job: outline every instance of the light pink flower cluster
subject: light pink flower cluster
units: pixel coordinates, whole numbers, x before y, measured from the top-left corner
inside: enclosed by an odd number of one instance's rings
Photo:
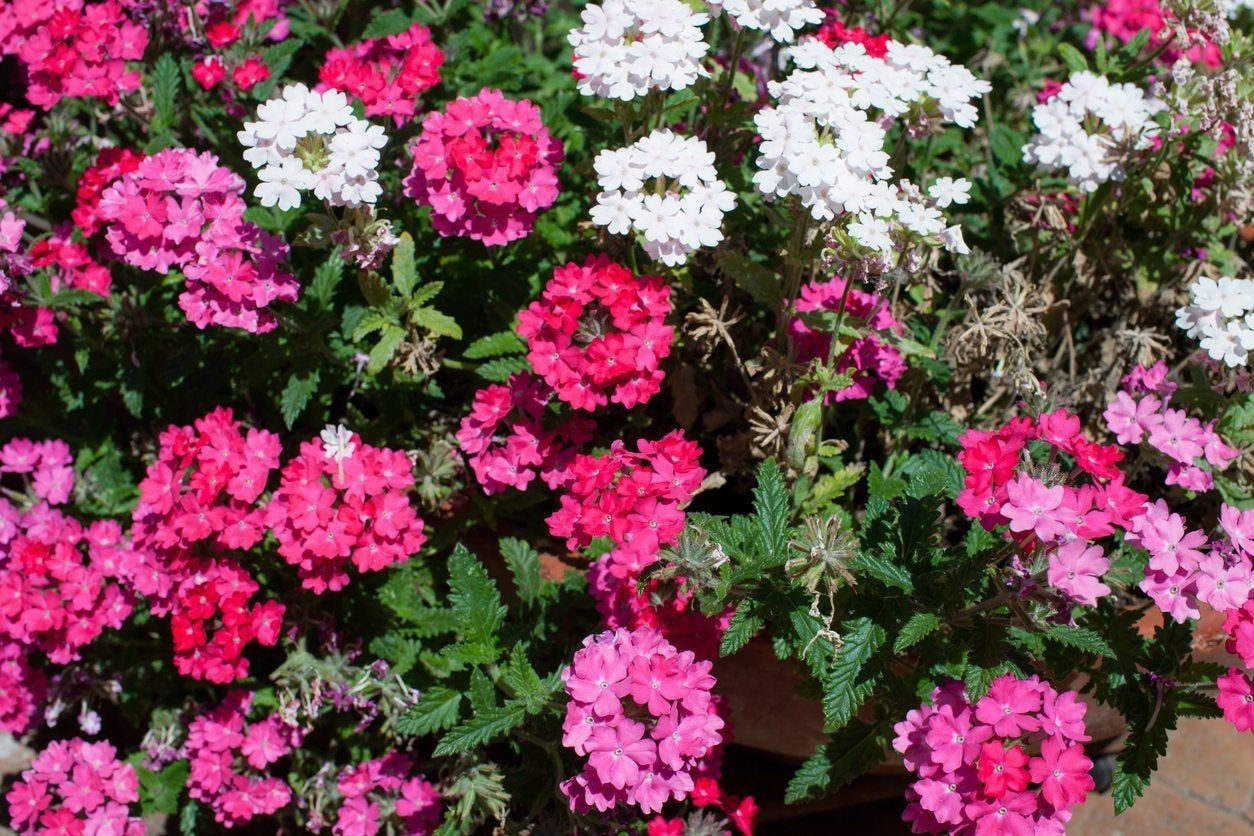
[[[318,92],[334,89],[362,100],[366,116],[390,116],[398,127],[409,122],[415,115],[418,97],[441,80],[439,72],[445,54],[433,43],[429,28],[417,23],[404,32],[382,38],[364,40],[345,48],[335,48],[328,51],[319,72]]]
[[[1163,65],[1169,67],[1177,62],[1182,55],[1190,61],[1213,69],[1221,66],[1222,58],[1219,46],[1200,34],[1190,31],[1186,49],[1181,50],[1178,44],[1171,44],[1174,14],[1162,6],[1158,0],[1106,0],[1096,3],[1083,12],[1083,16],[1093,25],[1087,37],[1087,45],[1092,49],[1106,35],[1125,45],[1143,30],[1148,30],[1150,36],[1146,48],[1147,52],[1154,54]]]
[[[55,506],[65,504],[70,497],[74,484],[73,456],[68,444],[60,440],[50,440],[38,442],[23,438],[9,440],[0,450],[0,475],[9,474],[18,476],[29,489],[34,498]]]
[[[1168,459],[1167,485],[1177,485],[1196,492],[1210,491],[1214,485],[1213,472],[1223,470],[1239,457],[1240,452],[1226,444],[1215,430],[1215,420],[1205,424],[1180,409],[1170,408],[1170,401],[1176,387],[1166,379],[1166,364],[1161,362],[1151,369],[1139,368],[1124,379],[1122,387],[1103,414],[1107,426],[1120,444],[1139,444],[1144,442]]]
[[[613,262],[603,255],[594,255],[581,264],[571,262],[555,269],[540,298],[519,314],[518,334],[527,342],[531,367],[553,388],[559,399],[577,409],[591,412],[611,402],[631,408],[652,398],[660,389],[664,374],[659,365],[669,355],[673,332],[664,322],[672,309],[669,285],[657,276],[636,276],[627,268]]]
[[[957,457],[967,474],[956,501],[966,514],[991,531],[1005,525],[1005,535],[1018,542],[1027,555],[1040,546],[1048,553],[1048,583],[1069,602],[1091,606],[1112,590],[1100,580],[1111,564],[1096,541],[1113,534],[1116,526],[1127,528],[1144,509],[1147,497],[1127,487],[1118,465],[1124,454],[1117,447],[1088,441],[1082,434],[1080,418],[1061,409],[1034,418],[1018,417],[996,432],[969,429],[958,439],[963,449]],[[1028,444],[1036,442],[1049,450],[1054,469],[1046,471],[1034,465]]]
[[[121,175],[101,196],[98,213],[109,225],[105,236],[114,254],[133,266],[162,273],[176,267],[182,270],[187,280],[178,302],[190,321],[202,329],[211,324],[264,333],[277,327],[277,319],[267,308],[273,301],[295,301],[300,290],[294,278],[283,270],[288,245],[244,219],[243,179],[220,165],[215,155],[175,147],[145,158],[134,171]]]
[[[30,728],[37,712],[47,698],[47,679],[43,672],[30,664],[29,654],[24,646],[16,642],[0,639],[0,731],[20,736]]]
[[[570,699],[563,728],[563,744],[589,759],[581,773],[561,784],[574,810],[585,812],[594,809],[604,812],[618,805],[635,805],[644,813],[658,812],[669,799],[682,800],[693,790],[695,775],[707,754],[722,742],[723,721],[715,712],[710,691],[715,683],[709,661],[698,661],[691,652],[680,652],[654,629],[641,628],[634,631],[620,630],[587,637],[562,675]]]
[[[349,579],[347,568],[350,562],[360,572],[374,572],[408,559],[425,543],[424,524],[411,506],[407,492],[413,484],[412,463],[404,451],[369,446],[353,433],[345,448],[333,448],[315,439],[301,444],[300,455],[284,465],[281,482],[266,509],[266,524],[279,540],[279,554],[297,569],[304,587],[318,593],[342,589]]]
[[[456,99],[442,112],[431,112],[424,118],[422,133],[412,147],[414,166],[405,181],[406,195],[431,208],[433,225],[440,235],[469,237],[490,246],[500,246],[530,234],[538,213],[554,204],[559,190],[556,169],[563,157],[562,145],[542,125],[540,109],[529,101],[507,100],[499,90],[485,89],[473,97]]]
[[[386,755],[345,768],[339,775],[337,787],[344,800],[338,811],[332,831],[336,836],[373,836],[387,825],[387,832],[398,832],[415,836],[429,836],[439,826],[443,810],[443,804],[436,787],[421,776],[411,776],[412,760],[405,755],[391,750]]]
[[[1082,803],[1095,784],[1089,773],[1093,765],[1084,753],[1086,705],[1072,692],[1060,692],[1035,676],[1023,681],[1008,675],[995,679],[985,696],[972,703],[961,684],[952,681],[934,690],[931,701],[910,712],[895,727],[894,747],[918,779],[907,791],[907,806],[903,816],[915,833],[1048,834],[1062,836],[1073,807]]]
[[[133,515],[132,535],[139,559],[129,570],[135,589],[147,597],[154,614],[172,614],[176,667],[186,675],[223,684],[247,673],[248,664],[242,652],[250,641],[272,646],[277,640],[284,607],[276,602],[250,603],[260,588],[247,571],[223,555],[230,550],[251,548],[264,537],[264,513],[258,502],[279,459],[279,438],[266,430],[250,429],[246,436],[229,409],[218,409],[188,426],[171,426],[161,436],[157,460],[148,468]]]
[[[139,801],[139,780],[133,767],[117,759],[115,748],[107,742],[93,743],[75,738],[67,741],[53,741],[39,753],[6,795],[12,827],[21,836],[44,834],[116,834],[120,836],[143,836],[147,831],[142,819],[132,815],[129,805]]]
[[[189,725],[185,750],[189,763],[188,793],[190,798],[207,804],[212,810],[216,821],[228,827],[244,824],[258,816],[272,815],[292,800],[291,788],[282,779],[268,774],[268,768],[291,751],[300,741],[281,721],[277,713],[255,722],[247,721],[254,694],[244,691],[233,691],[214,709],[193,719]]]
[[[820,311],[837,312],[845,297],[845,325],[865,330],[866,334],[855,339],[835,361],[835,371],[848,374],[854,379],[851,386],[828,395],[828,402],[866,399],[876,392],[881,383],[892,390],[907,369],[907,363],[899,350],[885,340],[887,334],[905,334],[905,326],[891,314],[887,298],[848,286],[844,279],[837,277],[825,282],[810,282],[802,288],[794,309],[799,313]],[[795,317],[788,323],[798,361],[805,363],[816,358],[826,361],[831,351],[832,335],[819,328],[813,328],[800,317]]]
[[[1229,637],[1225,648],[1240,659],[1246,670],[1233,666],[1217,680],[1218,692],[1217,701],[1225,719],[1242,732],[1254,731],[1254,680],[1249,669],[1254,668],[1254,599],[1249,599],[1241,607],[1228,611],[1223,628]]]
[[[147,31],[126,17],[124,4],[113,0],[96,3],[79,0],[17,0],[0,6],[0,46],[6,54],[14,55],[25,65],[29,83],[26,96],[31,103],[48,110],[64,97],[86,97],[102,99],[111,105],[117,104],[120,94],[139,89],[140,72],[126,69],[126,62],[141,59],[148,42]]]
[[[476,392],[469,414],[464,416],[456,436],[460,447],[468,456],[471,469],[485,493],[490,495],[511,487],[524,491],[537,474],[552,490],[564,486],[570,478],[570,467],[578,449],[592,438],[596,423],[586,416],[572,416],[546,428],[546,405],[552,400],[553,390],[527,372],[512,375],[507,384],[492,384]]]

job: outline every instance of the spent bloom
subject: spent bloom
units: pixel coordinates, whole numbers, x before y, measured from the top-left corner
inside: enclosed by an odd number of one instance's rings
[[[708,49],[699,28],[709,21],[708,15],[697,11],[681,0],[606,0],[599,4],[589,4],[580,12],[583,24],[569,33],[568,40],[574,50],[574,65],[580,93],[627,101],[644,95],[650,90],[683,90],[708,73],[701,63]]]

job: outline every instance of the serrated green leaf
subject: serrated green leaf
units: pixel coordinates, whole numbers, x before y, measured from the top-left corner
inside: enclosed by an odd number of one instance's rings
[[[506,330],[480,338],[469,344],[463,355],[468,359],[476,360],[524,353],[526,346],[513,330]]]
[[[434,749],[433,756],[440,757],[467,752],[505,734],[520,725],[526,717],[526,712],[521,705],[511,703],[503,706],[492,708],[478,714],[455,728],[444,737]]]
[[[905,568],[895,563],[892,558],[890,549],[884,549],[880,554],[870,550],[861,550],[850,564],[855,575],[869,576],[887,586],[898,589],[910,595],[914,590],[912,574]]]
[[[462,696],[459,691],[443,686],[436,686],[423,693],[418,702],[396,721],[396,732],[405,735],[425,735],[450,728],[457,722]]]
[[[1115,653],[1107,641],[1094,631],[1086,628],[1063,625],[1056,625],[1047,629],[1044,633],[1045,639],[1088,653],[1101,656],[1114,657]]]
[[[493,708],[497,707],[497,690],[495,685],[482,669],[476,667],[472,672],[467,693],[473,713],[478,714]]]
[[[1089,70],[1087,59],[1080,50],[1068,43],[1063,42],[1058,45],[1058,49],[1061,59],[1071,73],[1077,73]]]
[[[898,655],[921,641],[941,626],[941,620],[936,614],[929,612],[916,612],[899,631],[893,645],[893,652]]]
[[[161,770],[155,772],[140,765],[134,765],[140,786],[140,802],[143,813],[147,815],[156,813],[173,814],[179,812],[179,802],[182,791],[187,782],[189,771],[188,761],[181,760],[171,763]]]
[[[402,297],[409,297],[417,283],[417,269],[415,261],[415,247],[413,239],[408,232],[402,232],[395,247],[392,252],[392,282]]]
[[[416,324],[440,336],[445,336],[455,339],[462,339],[462,329],[452,317],[432,307],[424,306],[412,309],[410,313],[411,317]]]
[[[476,642],[493,648],[497,647],[497,635],[506,615],[507,609],[501,602],[499,591],[483,566],[463,545],[458,544],[448,561],[451,608],[458,621],[458,632],[467,642]]]
[[[182,85],[181,71],[178,62],[170,52],[163,52],[151,68],[151,80],[153,112],[150,130],[150,135],[155,139],[160,139],[160,147],[166,147],[169,143],[169,134],[176,121],[176,105]]]
[[[376,39],[399,34],[410,28],[414,21],[412,17],[401,9],[391,9],[377,12],[371,19],[362,34],[362,39]]]
[[[534,714],[545,706],[553,690],[547,681],[541,678],[527,659],[524,651],[515,645],[506,664],[501,667],[501,679],[529,714]]]
[[[822,683],[825,730],[831,732],[840,730],[851,720],[857,710],[873,691],[876,677],[864,675],[864,666],[885,642],[886,636],[884,629],[870,619],[864,617],[841,623],[840,631],[842,642],[838,655],[829,673]]]
[[[293,375],[289,380],[280,396],[280,411],[287,428],[291,429],[299,416],[307,406],[312,396],[317,390],[320,380],[320,372],[316,369],[304,375]]]
[[[769,308],[777,307],[781,297],[780,282],[778,276],[767,268],[728,248],[720,248],[716,254],[716,261],[720,269],[730,277],[736,285],[746,292],[758,303]]]
[[[757,483],[753,492],[758,545],[766,566],[781,565],[785,562],[791,511],[789,494],[779,467],[773,458],[768,458],[757,469]]]
[[[335,290],[342,278],[344,264],[338,250],[332,252],[324,262],[316,268],[313,278],[309,285],[307,292],[308,296],[322,308],[329,307]]]
[[[720,656],[728,656],[738,651],[748,643],[750,639],[760,631],[764,625],[764,621],[756,611],[756,603],[750,599],[745,599],[738,604],[731,620],[721,640],[719,651]]]
[[[506,563],[512,574],[519,597],[524,603],[532,603],[540,597],[543,583],[538,552],[524,541],[514,538],[502,538],[499,543],[501,551]]]
[[[372,348],[368,355],[367,370],[370,374],[376,374],[386,367],[391,360],[405,336],[405,331],[395,324],[389,324],[384,326],[379,342]]]
[[[511,375],[523,371],[529,367],[526,358],[521,356],[508,356],[495,358],[487,361],[476,368],[476,374],[483,379],[490,382],[502,383],[507,381]]]
[[[802,766],[790,781],[785,794],[785,801],[790,804],[818,798],[835,791],[884,760],[889,737],[883,728],[858,721],[848,724],[827,743],[821,745]]]

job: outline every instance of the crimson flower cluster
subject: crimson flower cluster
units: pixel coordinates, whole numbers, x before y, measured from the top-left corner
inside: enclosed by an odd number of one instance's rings
[[[752,836],[753,824],[760,809],[752,796],[741,798],[724,792],[714,777],[707,775],[696,778],[689,800],[694,807],[720,809],[743,836]],[[685,836],[685,822],[683,818],[667,819],[661,816],[656,816],[648,822],[647,836]],[[722,831],[729,836],[729,831]]]
[[[994,681],[985,696],[972,702],[961,684],[951,681],[934,690],[931,699],[894,726],[897,736],[892,745],[918,780],[907,790],[908,806],[903,816],[915,833],[1062,834],[1074,806],[1082,803],[1095,784],[1090,774],[1092,763],[1084,753],[1086,705],[1071,691],[1059,692],[1036,676],[1023,681],[1007,674]]]
[[[577,409],[593,412],[611,401],[628,408],[647,401],[659,392],[664,375],[659,364],[669,355],[673,333],[665,321],[672,309],[669,285],[658,276],[638,276],[603,255],[590,256],[582,265],[572,262],[555,269],[540,298],[519,314],[518,334],[528,343],[528,358],[534,370],[553,388],[559,399]]]
[[[1224,625],[1224,630],[1228,637],[1225,649],[1240,659],[1246,670],[1233,666],[1217,679],[1218,692],[1217,701],[1225,719],[1239,731],[1254,732],[1254,680],[1249,669],[1254,668],[1254,599],[1249,599],[1240,607],[1228,611]]]
[[[218,822],[228,827],[243,824],[260,815],[272,815],[292,800],[291,788],[280,778],[270,775],[266,769],[290,752],[300,741],[282,724],[276,712],[259,721],[248,722],[253,696],[252,692],[233,691],[214,709],[193,719],[189,725],[185,751],[190,768],[187,786],[190,797],[209,806]]]
[[[723,720],[716,714],[710,692],[715,682],[709,661],[698,661],[691,652],[680,652],[658,632],[647,627],[631,631],[623,629],[587,637],[562,675],[570,699],[563,727],[563,744],[588,759],[582,772],[561,785],[574,810],[586,812],[594,808],[603,812],[619,805],[635,805],[646,813],[659,811],[669,799],[682,800],[691,792],[705,756],[722,742]]]
[[[405,182],[405,193],[420,204],[432,207],[432,226],[443,236],[469,237],[488,246],[500,246],[529,235],[539,213],[554,204],[559,190],[556,170],[564,155],[562,145],[544,128],[539,108],[527,100],[516,101],[505,98],[499,90],[484,89],[477,96],[459,98],[449,104],[444,112],[432,111],[423,118],[423,131],[412,147],[414,165]]]
[[[141,59],[148,42],[147,30],[126,17],[124,4],[113,0],[95,3],[72,0],[45,2],[38,0],[19,0],[0,6],[0,42],[6,54],[15,55],[25,66],[29,84],[25,97],[33,104],[48,111],[64,97],[98,98],[114,106],[121,94],[139,89],[140,72],[126,69],[126,61]]]
[[[507,384],[492,384],[476,392],[470,411],[463,419],[456,435],[459,445],[468,456],[471,469],[485,493],[490,495],[511,487],[524,491],[537,474],[551,490],[564,486],[570,478],[570,466],[578,449],[592,438],[595,422],[586,416],[571,416],[546,428],[545,413],[553,394],[551,389],[527,372],[512,374]]]
[[[414,119],[419,95],[439,82],[444,54],[432,40],[430,30],[420,24],[415,24],[406,31],[382,38],[365,40],[345,48],[335,48],[328,51],[319,73],[318,93],[333,88],[363,101],[366,116],[390,116],[398,127]]]
[[[48,270],[50,288],[55,292],[67,289],[83,290],[107,298],[111,287],[112,280],[108,268],[92,259],[85,245],[76,242],[62,232],[55,233],[34,243],[28,253],[33,268]]]
[[[121,176],[135,171],[144,158],[143,154],[127,148],[113,147],[100,150],[94,163],[85,170],[78,180],[76,191],[76,204],[71,216],[74,223],[87,237],[95,235],[107,223],[100,211],[100,202],[105,189]]]
[[[230,48],[240,41],[247,26],[257,26],[275,20],[266,35],[268,40],[276,41],[285,38],[291,27],[283,13],[279,0],[245,0],[229,4],[211,3],[200,0],[194,5],[204,31],[204,43],[216,53],[202,57],[192,68],[191,75],[204,90],[213,89],[229,76],[235,88],[246,92],[270,77],[270,70],[261,57],[248,52],[254,39],[244,39],[244,48]]]
[[[905,333],[905,326],[892,315],[886,298],[848,286],[845,279],[837,277],[827,282],[810,282],[801,289],[795,307],[798,313],[839,310],[843,297],[848,325],[866,329],[869,333],[855,339],[835,361],[834,370],[852,377],[852,385],[828,395],[828,402],[866,399],[876,392],[879,383],[892,390],[907,369],[906,361],[899,350],[885,341],[884,335]],[[826,361],[831,349],[833,335],[810,327],[798,316],[788,323],[798,358],[803,363],[816,358]]]
[[[892,38],[887,33],[872,35],[860,26],[847,27],[840,18],[837,9],[825,9],[826,20],[813,35],[833,49],[847,43],[861,44],[869,56],[882,59],[887,56],[888,44]]]
[[[440,823],[444,806],[436,787],[420,775],[411,777],[413,761],[407,756],[394,750],[382,756],[345,768],[338,777],[337,788],[344,798],[331,831],[337,836],[373,836],[386,826],[388,831],[423,836],[433,833]]]
[[[132,537],[141,560],[130,570],[136,590],[147,597],[154,614],[172,614],[176,665],[183,674],[224,684],[247,672],[248,662],[241,654],[250,641],[274,645],[285,607],[277,602],[250,603],[260,588],[247,571],[223,555],[230,550],[251,548],[264,537],[264,511],[258,504],[271,472],[278,466],[280,449],[278,437],[264,430],[250,429],[246,436],[230,410],[218,409],[189,426],[172,426],[161,435],[157,460],[148,468],[133,515]]]
[[[142,836],[147,830],[143,820],[131,814],[129,805],[139,800],[139,781],[133,766],[117,759],[115,747],[106,742],[92,743],[75,738],[65,741],[53,741],[37,755],[6,795],[12,827],[22,836],[59,833],[74,834],[117,834],[121,836]]]
[[[175,266],[183,270],[187,282],[178,302],[190,321],[202,329],[212,324],[264,334],[277,326],[277,318],[266,308],[274,301],[295,301],[300,290],[294,278],[282,270],[287,253],[286,243],[244,219],[243,179],[223,166],[212,153],[176,148],[163,150],[142,160],[134,170],[123,174],[102,193],[97,212],[109,224],[105,236],[114,254],[133,266],[163,274]]]
[[[315,440],[302,444],[299,455],[283,467],[281,483],[265,510],[265,522],[279,540],[279,554],[297,569],[304,587],[318,593],[342,589],[349,579],[346,568],[350,562],[360,572],[375,572],[407,559],[425,543],[424,525],[410,504],[407,492],[413,483],[412,464],[405,452],[366,445],[354,433],[344,446],[335,447]]]

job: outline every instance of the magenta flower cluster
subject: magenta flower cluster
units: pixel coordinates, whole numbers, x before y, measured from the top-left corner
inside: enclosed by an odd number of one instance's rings
[[[563,158],[563,146],[544,128],[539,107],[526,100],[516,101],[505,98],[499,90],[485,89],[475,96],[454,99],[443,112],[433,111],[424,116],[422,133],[412,147],[414,166],[405,181],[405,193],[420,204],[431,206],[433,227],[442,235],[468,237],[490,246],[500,246],[529,235],[539,213],[554,204],[559,190],[556,169]]]
[[[0,731],[18,735],[24,734],[34,720],[37,712],[47,697],[48,683],[43,671],[31,664],[30,655],[23,644],[0,638]]]
[[[215,709],[192,719],[184,749],[190,768],[187,786],[189,797],[210,806],[216,821],[228,827],[244,824],[257,816],[271,815],[288,804],[292,797],[291,789],[285,781],[268,773],[269,767],[287,754],[300,742],[274,713],[258,721],[248,721],[253,698],[253,692],[233,691]]]
[[[588,637],[562,675],[570,699],[563,728],[563,744],[588,759],[582,772],[561,785],[574,810],[586,812],[592,809],[604,811],[620,805],[634,805],[646,813],[659,811],[668,800],[686,798],[707,754],[722,742],[723,721],[714,710],[711,691],[715,682],[709,661],[698,661],[691,652],[680,652],[657,631],[647,627],[631,631],[623,629]]]
[[[546,408],[553,396],[553,390],[526,371],[512,375],[506,384],[491,384],[475,393],[470,411],[462,420],[456,436],[459,446],[467,454],[470,467],[485,493],[490,495],[509,488],[525,490],[537,475],[551,490],[565,485],[569,479],[571,465],[578,449],[591,440],[596,425],[591,418],[577,415],[554,422],[546,421]]]
[[[592,412],[611,402],[630,408],[648,401],[659,392],[664,375],[659,364],[669,355],[673,333],[665,321],[672,310],[670,288],[659,276],[638,276],[603,255],[590,256],[583,264],[569,263],[555,269],[540,298],[519,314],[518,333],[527,343],[530,365],[555,391],[559,399],[576,409]]]
[[[425,543],[424,525],[409,502],[407,491],[413,485],[412,464],[404,451],[368,446],[353,434],[351,453],[338,458],[328,454],[318,440],[302,443],[299,455],[284,466],[280,484],[266,508],[265,523],[279,541],[279,554],[298,571],[303,587],[317,592],[342,589],[349,580],[347,568],[350,563],[360,572],[375,572],[407,559]]]
[[[1241,732],[1254,732],[1254,682],[1250,669],[1254,669],[1254,599],[1249,599],[1239,608],[1228,610],[1223,629],[1228,637],[1225,649],[1236,656],[1246,668],[1233,666],[1217,680],[1218,693],[1217,701],[1225,719]]]
[[[133,767],[117,759],[115,747],[106,742],[92,743],[75,738],[65,741],[52,741],[34,759],[6,795],[13,828],[22,836],[41,834],[115,834],[119,836],[143,836],[147,831],[144,821],[131,814],[130,805],[139,801],[139,780]]]
[[[202,329],[212,324],[261,333],[275,329],[278,321],[267,306],[276,301],[295,301],[300,290],[294,278],[283,269],[288,249],[286,243],[244,219],[243,179],[222,165],[212,153],[175,148],[144,158],[135,170],[123,174],[102,193],[98,213],[108,225],[105,236],[114,254],[133,266],[162,273],[179,267],[187,280],[178,302],[190,321]]]
[[[1090,774],[1092,763],[1084,753],[1086,706],[1073,691],[1060,692],[1036,677],[1021,680],[1007,674],[993,681],[986,695],[972,702],[961,683],[951,681],[933,691],[931,701],[910,712],[894,728],[897,734],[893,746],[917,779],[907,791],[908,806],[903,816],[915,833],[968,833],[1010,836],[1049,834],[1062,836],[1073,807],[1082,803],[1095,784]]]
[[[422,776],[412,774],[413,761],[407,756],[394,750],[382,756],[345,768],[338,777],[337,788],[344,799],[337,812],[331,832],[336,836],[374,836],[382,830],[416,836],[429,836],[440,825],[443,809],[443,803],[436,787]]]
[[[891,335],[903,335],[906,327],[892,315],[887,297],[848,286],[845,279],[837,277],[825,282],[811,282],[802,287],[795,306],[799,314],[819,311],[838,312],[844,303],[845,320],[842,324],[869,332],[854,339],[835,361],[834,371],[851,376],[852,385],[828,395],[828,402],[867,399],[882,385],[892,390],[908,367],[902,352],[888,342]],[[831,350],[832,334],[808,325],[802,317],[795,317],[788,323],[798,360],[803,363],[816,359],[826,363]]]

